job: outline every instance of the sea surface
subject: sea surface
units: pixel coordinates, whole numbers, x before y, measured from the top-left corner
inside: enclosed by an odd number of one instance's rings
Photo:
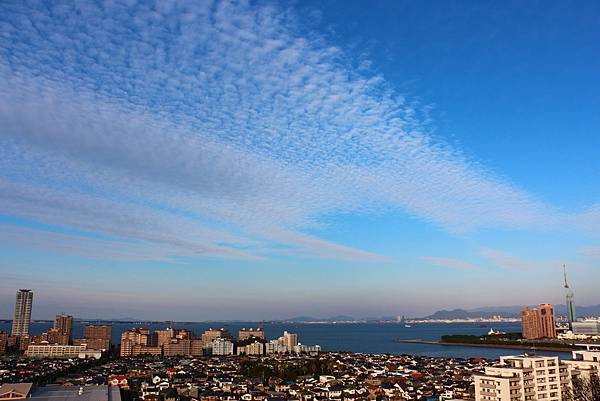
[[[297,333],[301,343],[311,345],[319,344],[324,351],[348,351],[352,352],[405,354],[438,357],[496,359],[503,355],[511,355],[526,352],[522,350],[457,346],[445,346],[425,344],[398,343],[397,339],[438,341],[444,334],[468,334],[479,335],[487,333],[490,328],[508,332],[517,332],[521,330],[520,323],[490,323],[487,328],[475,323],[429,323],[413,324],[408,328],[402,324],[384,323],[266,323],[263,326],[267,339],[273,339],[281,336],[284,330]],[[157,323],[139,322],[133,323],[113,322],[112,343],[119,344],[121,332],[133,327],[146,327],[153,330],[169,327],[190,329],[199,335],[209,327],[215,328],[226,327],[235,337],[241,327],[256,327],[259,323]],[[36,335],[52,327],[52,322],[32,322],[30,333]],[[83,337],[83,328],[86,323],[76,321],[74,325],[74,338]],[[567,359],[570,354],[563,352],[547,352],[537,351],[541,355],[557,355]],[[10,331],[11,326],[10,322],[0,322],[0,330]]]

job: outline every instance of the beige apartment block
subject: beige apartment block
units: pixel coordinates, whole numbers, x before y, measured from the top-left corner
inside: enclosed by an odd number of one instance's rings
[[[569,388],[571,381],[568,366],[560,363],[558,357],[551,357],[525,355],[501,357],[497,365],[484,368],[486,373],[474,375],[476,401],[562,401],[562,393]]]

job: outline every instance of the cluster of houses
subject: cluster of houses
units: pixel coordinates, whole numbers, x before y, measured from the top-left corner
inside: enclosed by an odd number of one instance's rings
[[[472,376],[474,372],[481,372],[486,364],[484,360],[445,359],[413,356],[378,355],[354,353],[323,353],[318,355],[298,354],[275,354],[267,356],[245,356],[232,358],[216,357],[172,357],[142,356],[114,359],[80,372],[67,375],[56,381],[59,385],[77,387],[102,383],[121,389],[128,399],[147,401],[330,401],[388,401],[417,400],[444,397],[448,399],[460,398],[465,399],[473,398]]]

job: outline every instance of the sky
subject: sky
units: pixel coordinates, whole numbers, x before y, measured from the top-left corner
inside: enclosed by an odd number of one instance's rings
[[[268,320],[302,315],[421,316],[439,309],[564,302],[561,265],[566,264],[578,305],[599,304],[600,260],[600,6],[597,2],[519,1],[291,1],[81,1],[0,1],[0,318],[11,317],[16,288],[34,289],[33,318],[47,318],[63,311],[84,318],[166,319],[195,321],[219,319]]]

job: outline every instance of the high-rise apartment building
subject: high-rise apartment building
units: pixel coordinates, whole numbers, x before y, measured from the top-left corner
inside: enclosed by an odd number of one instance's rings
[[[155,333],[157,341],[157,347],[161,347],[166,344],[169,344],[171,341],[175,336],[174,330],[171,328],[165,328],[167,329],[157,330],[156,329]]]
[[[120,352],[120,356],[134,356],[134,347],[146,347],[150,345],[150,338],[151,338],[149,330],[146,328],[133,328],[123,332],[121,336]]]
[[[31,319],[31,315],[33,298],[33,292],[29,289],[19,289],[16,294],[16,299],[14,317],[12,324],[12,330],[11,335],[16,336],[28,336]]]
[[[72,334],[73,322],[73,316],[65,314],[60,314],[55,317],[53,328],[56,330],[59,337],[58,338],[57,344],[66,345],[70,342]]]
[[[560,362],[558,357],[549,357],[525,355],[521,356],[509,356],[500,358],[500,363],[494,366],[487,366],[483,374],[477,374],[473,377],[475,385],[475,401],[533,401],[537,400],[552,401],[561,401],[568,392],[571,383],[568,367]]]
[[[162,345],[163,356],[183,356],[191,354],[190,349],[191,344],[191,340],[185,339],[174,339],[169,343]]]
[[[212,355],[219,356],[229,355],[233,355],[234,351],[234,343],[227,339],[223,338],[219,338],[214,340],[210,345]]]
[[[523,338],[528,339],[555,338],[556,334],[554,308],[549,304],[541,304],[536,308],[524,307],[522,311],[522,330]]]
[[[239,332],[239,336],[238,337],[240,341],[242,341],[248,338],[254,337],[256,338],[265,339],[265,334],[263,329],[259,327],[255,329],[251,328],[247,329],[246,328],[242,328]]]
[[[112,334],[112,325],[86,325],[84,329],[84,338],[89,339],[102,339],[110,341]]]
[[[76,339],[72,340],[74,345],[81,345],[85,344],[88,350],[94,350],[105,351],[110,349],[112,333],[112,325],[86,325],[84,328],[84,338]]]
[[[209,328],[203,332],[201,338],[202,348],[208,348],[210,343],[212,343],[215,339],[219,338],[223,338],[231,340],[233,338],[229,332],[223,328],[218,329],[220,330],[216,330]]]
[[[281,344],[289,348],[292,348],[298,345],[298,336],[297,334],[284,331],[283,336],[279,339],[281,342]]]

